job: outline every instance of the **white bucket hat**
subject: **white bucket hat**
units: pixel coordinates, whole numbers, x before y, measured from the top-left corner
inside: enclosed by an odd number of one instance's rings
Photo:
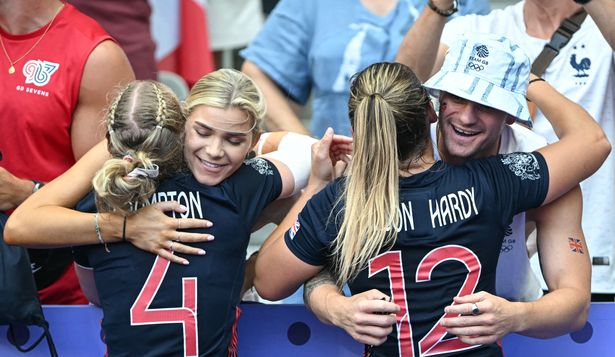
[[[530,61],[522,49],[505,37],[499,35],[489,34],[474,33],[463,35],[452,44],[447,53],[442,67],[439,72],[429,79],[424,85],[433,95],[437,96],[441,90],[474,102],[503,111],[515,117],[519,122],[530,127],[532,123],[526,100],[526,94],[530,71]]]

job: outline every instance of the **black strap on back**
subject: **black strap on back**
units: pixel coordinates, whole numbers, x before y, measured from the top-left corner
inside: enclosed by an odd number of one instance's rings
[[[555,32],[550,40],[544,47],[542,51],[534,61],[532,65],[531,72],[539,77],[543,75],[546,69],[564,46],[568,43],[575,32],[580,28],[582,23],[587,16],[587,12],[583,9],[563,20],[559,27]]]

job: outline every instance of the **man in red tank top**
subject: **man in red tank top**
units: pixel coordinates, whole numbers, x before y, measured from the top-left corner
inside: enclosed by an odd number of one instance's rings
[[[71,5],[58,0],[4,0],[0,6],[0,210],[10,212],[45,183],[60,175],[90,148],[104,137],[102,122],[108,92],[118,85],[134,79],[134,74],[124,53],[111,37],[93,20],[79,12]],[[30,249],[32,268],[42,302],[48,304],[78,304],[87,302],[79,287],[73,266],[70,250],[48,250]]]

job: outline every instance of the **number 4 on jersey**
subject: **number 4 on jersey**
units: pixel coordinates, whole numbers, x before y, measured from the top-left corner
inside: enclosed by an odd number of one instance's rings
[[[170,265],[169,261],[158,256],[155,261],[148,277],[136,300],[130,310],[131,320],[131,325],[135,326],[140,325],[153,325],[158,324],[181,323],[183,327],[184,357],[198,356],[198,337],[197,312],[197,277],[182,278],[182,307],[172,308],[165,308],[151,309],[150,306],[157,293]]]

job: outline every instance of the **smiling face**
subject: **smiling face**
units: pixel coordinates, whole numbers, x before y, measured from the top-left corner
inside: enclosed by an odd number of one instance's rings
[[[200,105],[193,109],[186,123],[184,155],[188,166],[199,183],[211,186],[216,185],[234,173],[241,165],[256,140],[253,134],[253,123],[243,111],[237,108],[222,109],[204,105]]]
[[[470,101],[442,91],[440,99],[440,111],[438,128],[440,136],[438,143],[440,151],[447,161],[454,164],[461,164],[467,160],[490,156],[498,154],[501,133],[506,123],[511,123],[515,120],[505,112]]]

